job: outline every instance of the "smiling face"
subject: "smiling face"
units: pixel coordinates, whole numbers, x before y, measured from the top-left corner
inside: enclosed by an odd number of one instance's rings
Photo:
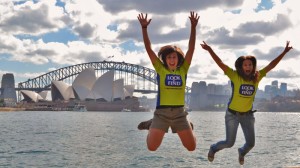
[[[243,71],[246,76],[250,76],[252,74],[253,70],[253,64],[251,60],[247,59],[246,58],[243,62],[242,67]]]
[[[235,67],[239,76],[240,76],[245,80],[249,81],[253,81],[256,82],[257,80],[256,69],[256,64],[257,62],[255,56],[241,56],[236,60],[235,65]]]
[[[161,60],[165,67],[169,69],[171,71],[173,71],[180,67],[183,64],[184,60],[184,55],[182,51],[179,47],[175,46],[167,45],[162,47],[161,47],[158,53],[158,56],[160,60]]]
[[[176,70],[178,63],[178,56],[176,52],[173,52],[171,53],[166,56],[166,61],[168,69],[173,71]]]

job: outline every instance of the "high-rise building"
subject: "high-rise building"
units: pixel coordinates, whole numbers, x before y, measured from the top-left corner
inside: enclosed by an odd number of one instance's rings
[[[271,85],[276,88],[278,88],[278,82],[279,81],[275,80],[273,81],[272,81]]]
[[[285,96],[287,95],[287,83],[281,83],[280,88],[280,95]]]
[[[17,101],[16,91],[15,88],[15,84],[14,75],[11,73],[7,73],[2,76],[1,87],[1,94],[0,98],[3,99],[4,105],[7,106],[15,106]]]

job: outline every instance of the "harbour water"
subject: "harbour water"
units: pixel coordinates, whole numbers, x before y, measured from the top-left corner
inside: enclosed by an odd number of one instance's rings
[[[209,163],[206,157],[210,144],[225,138],[224,117],[224,112],[191,112],[188,116],[193,123],[197,140],[197,146],[196,150],[192,152],[188,152],[182,145],[177,134],[167,133],[158,151],[153,152],[147,151],[146,142],[147,131],[140,131],[136,128],[139,122],[146,120],[152,117],[153,113],[149,112],[29,112],[0,112],[0,167],[69,167],[130,168],[134,167],[138,168],[147,167],[180,167],[191,168],[195,167],[206,168],[227,168],[241,167],[238,162],[238,156],[237,149],[244,144],[244,139],[241,128],[239,127],[236,143],[232,148],[223,150],[217,153],[213,163]],[[245,158],[245,168],[251,167],[263,168],[300,167],[300,113],[277,113],[255,112],[256,124],[256,145]]]

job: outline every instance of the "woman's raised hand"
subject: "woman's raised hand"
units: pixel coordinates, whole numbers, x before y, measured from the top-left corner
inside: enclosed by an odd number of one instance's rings
[[[209,50],[212,48],[204,42],[206,41],[203,41],[203,44],[200,44],[203,49],[208,51]]]
[[[191,25],[195,27],[196,27],[198,23],[198,21],[200,17],[201,16],[197,16],[199,15],[193,11],[191,11],[190,14],[189,19],[190,17]]]
[[[152,19],[147,20],[147,14],[146,12],[145,17],[143,13],[140,13],[137,17],[140,23],[142,28],[147,28],[147,27],[150,23]]]
[[[284,50],[285,53],[286,51],[286,53],[290,51],[292,48],[292,46],[289,46],[290,41],[287,41],[286,46]]]

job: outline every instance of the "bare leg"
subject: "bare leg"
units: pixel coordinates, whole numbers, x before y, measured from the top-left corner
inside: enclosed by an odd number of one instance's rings
[[[179,136],[184,147],[187,148],[188,151],[194,151],[196,147],[196,139],[191,128],[189,129],[188,129],[180,131],[177,132]]]
[[[158,129],[154,128],[150,128],[147,138],[147,145],[149,150],[152,151],[156,151],[161,144],[162,141],[165,133],[165,131]]]

